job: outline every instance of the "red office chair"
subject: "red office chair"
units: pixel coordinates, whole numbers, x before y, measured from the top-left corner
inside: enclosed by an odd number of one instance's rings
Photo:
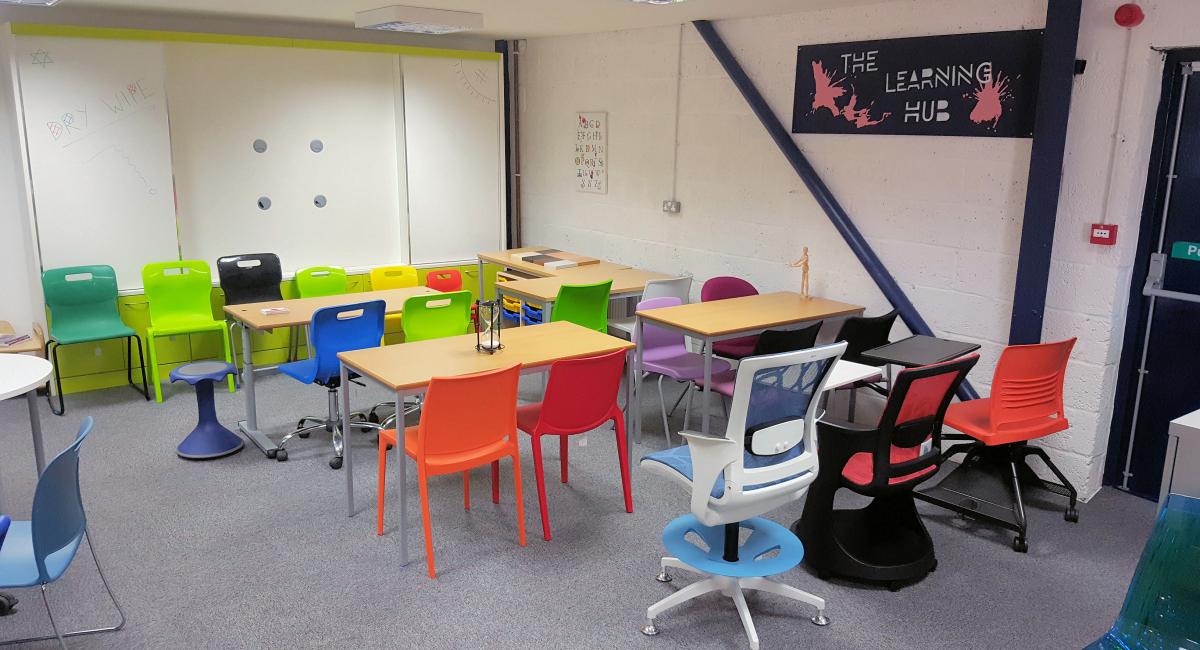
[[[937,563],[931,539],[915,507],[912,489],[935,474],[941,461],[940,444],[942,421],[955,391],[978,360],[977,354],[942,363],[904,370],[898,374],[878,424],[873,427],[825,419],[818,423],[818,456],[821,470],[809,493],[802,516],[792,528],[805,545],[805,560],[823,580],[833,575],[862,580],[884,582],[894,591],[903,584],[919,580],[936,568]],[[873,498],[870,504],[860,509],[834,509],[834,496],[842,487]]]
[[[627,441],[623,415],[616,401],[625,364],[626,352],[622,350],[594,357],[557,361],[551,367],[543,401],[518,407],[517,424],[519,429],[531,435],[535,472],[544,539],[550,541],[551,537],[544,477],[541,435],[559,435],[561,483],[568,483],[568,464],[569,436],[590,431],[611,420],[615,427],[620,471],[626,511],[633,512],[629,471],[626,449]]]
[[[959,453],[967,453],[961,467],[934,487],[917,494],[918,498],[970,516],[992,522],[1017,532],[1013,542],[1014,551],[1028,551],[1027,528],[1021,485],[1029,482],[1070,499],[1063,517],[1069,522],[1078,522],[1077,491],[1041,447],[1027,444],[1031,441],[1070,428],[1063,409],[1063,388],[1067,363],[1076,338],[1060,342],[1010,346],[1002,352],[994,374],[991,396],[951,406],[945,415],[945,425],[967,435],[947,437],[953,439],[971,439],[975,442],[953,445],[942,454],[943,461]],[[1060,482],[1056,484],[1039,478],[1029,466],[1027,460],[1030,455],[1039,457]],[[1007,498],[1012,498],[1013,508],[996,507]]]
[[[741,278],[730,276],[719,276],[707,280],[703,285],[701,291],[701,301],[706,302],[748,296],[758,295],[758,290],[749,282]],[[752,355],[758,339],[758,335],[752,335],[717,342],[713,344],[713,354],[725,358],[738,360]]]

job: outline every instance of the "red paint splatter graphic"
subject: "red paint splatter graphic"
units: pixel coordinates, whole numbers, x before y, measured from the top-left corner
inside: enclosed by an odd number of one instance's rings
[[[812,107],[813,114],[823,108],[829,111],[832,115],[842,117],[859,129],[881,123],[890,116],[890,112],[885,112],[877,119],[872,119],[870,114],[871,108],[870,104],[864,108],[857,108],[858,99],[856,94],[851,95],[845,107],[839,107],[838,99],[844,96],[846,91],[843,85],[844,79],[834,79],[834,73],[826,70],[820,61],[812,61],[812,66],[814,81],[814,91]]]
[[[1008,79],[998,73],[989,80],[981,83],[978,89],[967,98],[974,98],[977,102],[969,116],[970,120],[978,125],[990,121],[992,130],[996,128],[1003,113],[1003,101],[1010,96],[1010,84]]]

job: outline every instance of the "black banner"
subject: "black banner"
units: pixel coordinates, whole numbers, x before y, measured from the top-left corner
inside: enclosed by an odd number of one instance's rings
[[[798,51],[792,132],[1005,137],[1032,137],[1033,133],[1043,31],[1031,30],[910,38],[800,46]]]

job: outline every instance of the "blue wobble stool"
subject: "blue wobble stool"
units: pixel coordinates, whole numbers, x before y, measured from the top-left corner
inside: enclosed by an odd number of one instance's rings
[[[214,382],[223,380],[228,376],[237,372],[233,364],[217,361],[200,361],[179,366],[170,372],[170,381],[184,381],[195,386],[198,406],[198,422],[195,428],[177,447],[177,454],[183,459],[200,460],[220,458],[240,451],[245,444],[241,438],[219,423],[216,416],[214,400]]]
[[[760,516],[803,497],[817,476],[816,425],[820,399],[832,367],[847,347],[845,342],[799,351],[744,357],[739,364],[725,436],[688,431],[681,432],[687,445],[648,454],[641,462],[642,467],[675,480],[691,492],[690,513],[672,520],[663,531],[662,542],[671,555],[661,558],[658,582],[673,581],[667,569],[680,569],[702,577],[648,607],[642,632],[649,636],[660,634],[655,620],[664,612],[707,593],[718,592],[733,600],[752,650],[759,650],[759,639],[743,590],[764,592],[806,604],[817,611],[809,620],[817,626],[829,625],[824,598],[768,578],[796,567],[804,558],[804,544],[787,528]],[[744,542],[740,542],[743,529],[751,532]],[[691,534],[701,539],[702,545],[690,540]]]

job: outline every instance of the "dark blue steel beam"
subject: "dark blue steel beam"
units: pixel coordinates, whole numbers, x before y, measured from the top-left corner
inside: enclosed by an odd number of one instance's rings
[[[905,325],[915,334],[932,335],[932,331],[826,185],[801,151],[721,38],[710,21],[700,19],[693,24],[780,150],[884,295],[897,310]],[[978,394],[968,382],[964,381],[957,392],[961,400],[978,399]]]
[[[1065,149],[1082,0],[1048,0],[1034,132],[1009,337],[1010,344],[1040,343],[1042,330]]]

